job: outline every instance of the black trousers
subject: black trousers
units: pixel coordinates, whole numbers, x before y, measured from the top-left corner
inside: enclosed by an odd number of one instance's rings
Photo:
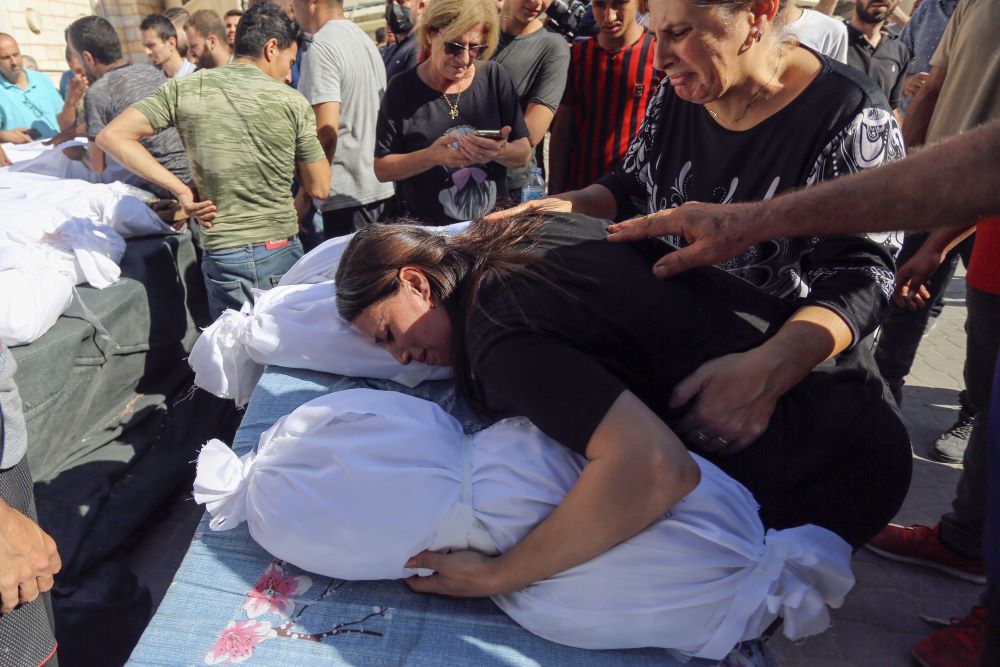
[[[372,223],[380,221],[385,213],[387,200],[383,200],[372,203],[322,212],[325,239],[328,240],[335,237],[353,233]]]

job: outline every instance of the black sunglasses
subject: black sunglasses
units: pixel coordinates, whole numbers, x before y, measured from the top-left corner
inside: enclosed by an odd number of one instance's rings
[[[468,51],[473,59],[478,58],[485,53],[488,48],[488,44],[463,44],[451,42],[443,42],[444,52],[449,56],[457,56],[463,54]]]

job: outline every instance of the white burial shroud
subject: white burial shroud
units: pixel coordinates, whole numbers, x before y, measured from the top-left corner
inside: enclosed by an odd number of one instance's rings
[[[405,366],[398,363],[389,352],[375,345],[337,313],[334,277],[341,258],[353,234],[326,241],[296,262],[282,278],[278,286],[263,292],[255,292],[254,304],[244,304],[240,311],[228,309],[211,325],[205,329],[194,345],[188,361],[195,374],[195,384],[213,395],[234,400],[238,407],[247,404],[266,364],[349,376],[388,379],[413,388],[425,380],[452,378],[452,369],[413,362]],[[454,235],[466,229],[469,223],[463,222],[432,230]]]
[[[508,551],[560,503],[587,461],[549,439],[524,419],[505,420],[473,436],[465,436],[458,422],[435,404],[395,392],[357,389],[333,393],[304,404],[263,434],[256,451],[239,458],[220,441],[209,441],[199,457],[193,495],[212,513],[211,529],[228,530],[246,520],[252,537],[273,555],[315,573],[348,580],[398,579],[415,574],[402,565],[421,550],[475,549],[489,554]],[[593,560],[517,592],[492,598],[504,611],[529,631],[555,642],[585,648],[663,647],[688,656],[722,659],[742,640],[758,637],[778,615],[784,617],[783,631],[792,640],[821,632],[829,626],[828,606],[838,607],[853,585],[848,544],[827,529],[810,525],[765,533],[752,495],[711,463],[693,455],[701,469],[701,484],[651,527]]]

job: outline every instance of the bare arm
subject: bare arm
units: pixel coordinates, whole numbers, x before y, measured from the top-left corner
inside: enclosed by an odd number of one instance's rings
[[[946,70],[938,67],[932,67],[931,71],[917,91],[902,125],[905,146],[911,151],[921,146],[925,143],[927,131],[942,87],[946,76]]]
[[[129,108],[112,120],[96,137],[96,145],[110,155],[120,164],[147,181],[158,185],[173,194],[188,214],[207,227],[215,215],[216,207],[211,201],[195,202],[193,194],[189,187],[157,161],[138,140],[153,135],[155,131],[146,116],[134,108]]]
[[[621,242],[670,234],[683,235],[690,245],[661,259],[654,268],[657,275],[668,276],[695,266],[720,263],[736,256],[754,244],[781,237],[907,230],[930,230],[949,225],[973,225],[981,217],[1000,214],[1000,176],[996,156],[1000,154],[1000,119],[926,148],[902,160],[783,195],[767,201],[725,205],[689,203],[681,207],[644,216],[613,226],[611,240]]]
[[[529,103],[526,108],[524,114],[524,119],[529,131],[529,140],[532,147],[536,146],[541,143],[549,129],[555,116],[555,112],[545,105],[536,103]]]
[[[74,130],[78,124],[76,109],[77,105],[86,93],[89,87],[87,80],[83,77],[75,74],[70,81],[66,97],[62,111],[58,114],[57,119],[61,134],[68,131]]]
[[[306,192],[311,197],[317,199],[324,199],[328,197],[330,192],[330,183],[331,169],[329,163],[324,159],[315,162],[307,163],[301,162],[297,163],[298,172],[302,191]]]
[[[700,480],[700,470],[676,435],[632,393],[625,390],[614,403],[588,442],[586,453],[590,462],[559,506],[515,547],[500,557],[490,558],[468,553],[444,555],[425,552],[411,559],[406,567],[425,567],[436,570],[437,574],[424,578],[414,577],[407,581],[414,590],[461,596],[481,596],[511,592],[590,560],[646,528],[697,486]]]
[[[328,102],[312,106],[316,117],[317,133],[320,142],[326,155],[328,162],[332,163],[336,151],[339,134],[339,121],[341,105],[339,102]]]
[[[564,104],[559,107],[553,124],[549,147],[549,194],[555,195],[566,191],[568,177],[570,149],[576,129],[575,124],[575,115],[571,106]]]

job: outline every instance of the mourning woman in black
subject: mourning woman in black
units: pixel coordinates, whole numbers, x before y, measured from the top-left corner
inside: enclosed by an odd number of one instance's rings
[[[438,575],[410,583],[418,590],[465,596],[491,595],[516,590],[592,558],[644,529],[697,486],[700,472],[685,447],[699,443],[678,436],[678,426],[690,417],[691,406],[670,403],[676,384],[705,363],[753,348],[766,348],[796,308],[717,268],[696,269],[666,282],[653,277],[650,268],[665,248],[659,240],[627,245],[607,243],[607,222],[571,214],[544,219],[516,218],[497,223],[478,222],[454,238],[412,225],[375,225],[358,232],[343,255],[335,278],[339,314],[405,364],[411,361],[453,366],[460,393],[480,411],[527,416],[546,434],[590,460],[563,503],[514,549],[495,559],[472,553],[418,556],[409,566],[431,567]],[[863,370],[829,366],[815,370],[779,398],[760,438],[740,452],[707,456],[756,495],[765,527],[780,528],[811,523],[833,530],[856,548],[886,525],[901,504],[909,482],[911,458],[907,434],[881,380]]]
[[[725,203],[765,200],[779,193],[903,158],[902,138],[883,93],[861,73],[796,44],[783,33],[779,0],[649,0],[650,28],[657,36],[655,67],[668,76],[652,99],[639,132],[615,170],[587,188],[531,203],[533,209],[581,212],[595,217],[620,220],[671,209],[687,202]],[[701,367],[677,387],[676,401],[697,400],[695,414],[679,428],[716,448],[737,449],[753,441],[767,423],[776,398],[822,361],[836,357],[839,363],[874,366],[870,357],[871,337],[888,310],[894,278],[893,254],[899,249],[894,234],[827,237],[791,237],[760,243],[720,267],[798,308],[788,322],[802,325],[780,331],[768,349],[750,349]],[[519,214],[523,206],[504,213]]]

